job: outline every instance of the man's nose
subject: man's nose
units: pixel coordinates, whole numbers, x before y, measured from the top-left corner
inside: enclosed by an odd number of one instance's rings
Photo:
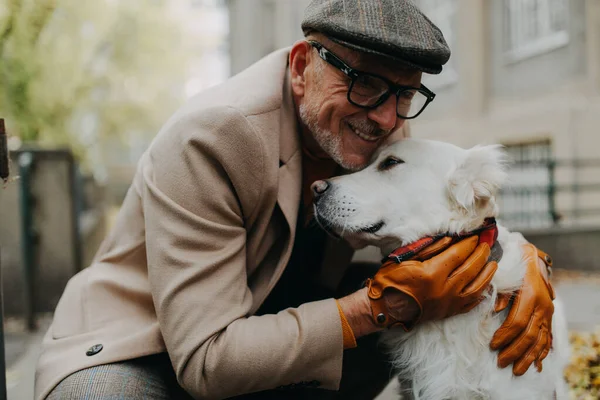
[[[391,95],[387,100],[376,108],[369,111],[367,115],[369,119],[377,123],[380,129],[389,131],[394,129],[396,127],[397,119],[397,99],[395,95]]]
[[[324,180],[319,180],[314,182],[311,186],[315,200],[319,198],[329,189],[330,185],[328,181]]]

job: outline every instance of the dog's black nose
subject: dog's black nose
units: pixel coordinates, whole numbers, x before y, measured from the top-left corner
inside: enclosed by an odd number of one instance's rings
[[[314,182],[311,186],[312,191],[315,198],[319,198],[321,196],[327,191],[330,186],[328,182],[325,180],[319,180]]]

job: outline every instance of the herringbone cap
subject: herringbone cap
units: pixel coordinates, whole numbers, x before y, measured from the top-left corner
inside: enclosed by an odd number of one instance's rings
[[[441,31],[421,11],[411,0],[313,0],[306,9],[302,26],[305,35],[314,31],[321,32],[333,41],[349,48],[363,52],[385,56],[427,73],[439,74],[450,56],[450,50]]]

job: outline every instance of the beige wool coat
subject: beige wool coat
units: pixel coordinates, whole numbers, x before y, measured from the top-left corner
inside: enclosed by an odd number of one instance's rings
[[[300,382],[319,382],[321,388],[337,390],[342,373],[343,337],[337,306],[333,299],[309,303],[274,315],[252,316],[276,284],[291,255],[301,194],[301,156],[300,139],[288,76],[289,48],[269,55],[240,74],[192,99],[167,122],[142,158],[114,226],[89,267],[70,279],[55,311],[54,320],[45,337],[36,373],[35,399],[42,400],[64,377],[84,368],[168,351],[180,385],[198,399],[218,399]],[[353,255],[345,243],[329,241],[326,247],[321,273],[322,283],[334,289]]]

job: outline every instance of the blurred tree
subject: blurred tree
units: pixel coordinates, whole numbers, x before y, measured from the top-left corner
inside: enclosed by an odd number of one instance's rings
[[[43,29],[46,25],[55,8],[55,0],[40,0],[35,8],[33,2],[27,2],[20,0],[1,0],[0,5],[0,73],[0,108],[8,119],[9,124],[13,122],[21,136],[26,140],[35,138],[39,129],[38,123],[31,111],[29,96],[29,89],[36,74],[36,63],[35,46]]]
[[[175,21],[169,19],[164,2],[155,0],[100,0],[92,1],[70,0],[0,0],[0,111],[12,124],[12,133],[18,135],[24,141],[34,141],[47,145],[68,145],[84,160],[106,135],[126,135],[132,132],[153,135],[164,120],[183,100],[183,87],[186,77],[186,56],[191,54]]]

